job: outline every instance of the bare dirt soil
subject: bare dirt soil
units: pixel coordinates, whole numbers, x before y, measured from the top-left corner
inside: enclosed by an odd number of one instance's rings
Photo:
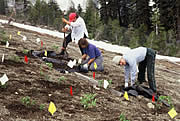
[[[148,108],[147,104],[151,102],[151,100],[142,96],[134,97],[129,95],[129,101],[127,101],[122,97],[111,94],[109,90],[105,90],[101,86],[100,90],[95,90],[88,80],[84,80],[73,73],[61,73],[55,69],[47,66],[45,62],[38,58],[27,55],[29,60],[28,63],[24,62],[24,54],[23,53],[24,49],[31,50],[39,50],[37,51],[52,50],[59,54],[63,39],[61,39],[25,30],[10,26],[4,25],[6,28],[0,28],[5,31],[7,36],[12,35],[12,39],[9,41],[10,45],[9,49],[4,49],[5,43],[0,43],[0,57],[5,53],[5,59],[4,63],[0,62],[0,76],[1,78],[5,72],[9,79],[5,88],[1,87],[0,90],[0,120],[3,121],[119,121],[119,116],[123,113],[126,117],[128,119],[132,121],[168,121],[172,120],[176,121],[180,121],[180,115],[178,114],[175,119],[171,119],[168,114],[169,108],[163,105],[161,109],[156,108],[152,109]],[[178,113],[180,113],[180,68],[179,64],[166,61],[167,60],[156,60],[156,71],[155,69],[158,94],[165,96],[171,96],[175,108]],[[112,63],[112,58],[119,54],[101,50],[104,57],[104,64],[105,68],[104,72],[96,72],[96,80],[100,80],[104,79],[113,81],[110,88],[120,91],[124,84],[124,71],[123,67],[118,66]],[[82,100],[79,98],[88,93],[92,93],[96,94],[97,103],[95,107],[87,109],[84,109],[80,102]],[[69,59],[76,59],[80,58],[80,51],[77,45],[71,43],[68,47]],[[28,106],[24,105],[21,100],[28,95],[31,100],[35,101],[35,105]],[[55,103],[57,110],[53,116],[48,112],[48,108],[50,101]],[[21,31],[21,35],[27,36],[27,40],[23,41],[21,36],[16,35],[18,31]],[[41,43],[36,43],[37,38],[43,39],[43,47],[41,47]],[[67,79],[60,82],[58,81],[60,76],[64,76]],[[83,75],[93,77],[93,72],[89,72]],[[39,107],[42,103],[46,107],[41,111]],[[70,88],[72,86],[73,96],[70,95]],[[57,51],[53,46],[54,45],[59,47]],[[20,59],[13,59],[14,56],[18,56]],[[67,63],[68,59],[63,60]],[[145,85],[147,85],[146,81]]]

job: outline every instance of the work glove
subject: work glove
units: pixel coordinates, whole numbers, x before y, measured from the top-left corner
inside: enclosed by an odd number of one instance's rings
[[[83,68],[88,69],[88,64],[85,64],[84,63]]]
[[[125,82],[125,85],[124,85],[126,89],[128,86],[128,82]]]
[[[82,58],[78,59],[78,64],[81,64],[82,63],[82,59],[80,59]]]

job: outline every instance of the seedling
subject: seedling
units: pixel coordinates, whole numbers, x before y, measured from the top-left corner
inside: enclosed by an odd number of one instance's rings
[[[45,79],[48,80],[50,80],[50,76],[49,75],[45,75]]]
[[[7,84],[2,85],[0,82],[0,87],[3,89],[7,88]]]
[[[63,76],[61,76],[58,81],[59,85],[62,81],[65,81],[67,79]]]
[[[52,63],[46,63],[46,64],[52,71],[53,65]]]
[[[34,100],[30,100],[32,99],[28,96],[24,97],[21,99],[21,101],[24,105],[28,107],[34,105],[35,105],[35,101]]]
[[[124,114],[121,113],[119,121],[129,121],[131,120],[127,120]]]
[[[26,56],[27,55],[29,51],[30,50],[24,49],[23,52]]]
[[[85,109],[96,106],[96,99],[95,98],[96,94],[86,94],[82,97],[80,97],[81,101],[80,103],[83,105]]]
[[[109,84],[112,84],[112,80],[107,80]]]
[[[157,109],[161,109],[163,104],[163,102],[167,102],[170,106],[170,108],[173,108],[174,106],[172,103],[171,97],[169,96],[159,96],[159,97],[155,105]]]
[[[53,50],[57,51],[59,47],[60,46],[53,45],[52,48]]]
[[[40,104],[39,108],[40,110],[44,110],[45,108],[45,104]]]
[[[104,80],[98,80],[98,85],[101,86],[103,85]]]
[[[17,63],[21,61],[19,56],[14,55],[10,57],[9,56],[9,60],[11,60],[17,62]]]

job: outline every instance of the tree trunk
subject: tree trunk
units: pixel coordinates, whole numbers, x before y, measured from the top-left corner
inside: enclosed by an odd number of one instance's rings
[[[177,43],[180,43],[180,8],[176,8],[178,9],[177,12],[177,38],[176,39]]]

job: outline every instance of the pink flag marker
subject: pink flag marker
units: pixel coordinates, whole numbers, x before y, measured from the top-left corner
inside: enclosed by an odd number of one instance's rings
[[[93,79],[95,79],[95,72],[93,72]]]
[[[43,47],[43,41],[41,39],[41,47]]]
[[[27,64],[28,63],[28,59],[26,55],[24,58],[24,60]]]
[[[154,93],[152,96],[152,102],[155,102],[154,94],[155,95]]]
[[[72,89],[72,85],[70,88],[70,92],[71,96],[73,96]]]

